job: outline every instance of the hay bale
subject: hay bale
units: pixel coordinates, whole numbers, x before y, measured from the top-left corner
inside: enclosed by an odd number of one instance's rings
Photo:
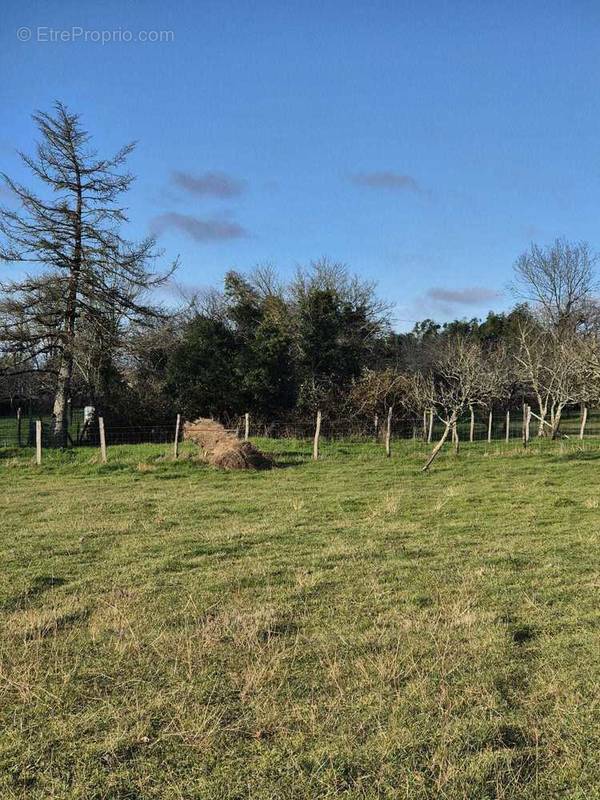
[[[183,438],[194,442],[202,449],[204,457],[211,465],[225,470],[242,469],[270,469],[273,465],[273,461],[252,444],[238,439],[236,435],[225,429],[223,425],[210,419],[201,418],[191,422],[185,422],[183,430]]]
[[[215,448],[212,453],[209,453],[207,459],[211,465],[219,468],[228,470],[247,469],[254,469],[258,470],[269,469],[274,465],[270,458],[255,447],[252,443],[234,439],[231,441],[221,441]]]
[[[225,429],[223,425],[211,419],[205,418],[200,418],[192,422],[185,422],[183,429],[183,436],[184,440],[190,440],[196,443],[207,453],[213,452],[215,448],[220,442],[230,440],[236,440],[236,437]]]

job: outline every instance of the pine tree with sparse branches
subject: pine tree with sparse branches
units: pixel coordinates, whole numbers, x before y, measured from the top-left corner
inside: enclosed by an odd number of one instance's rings
[[[67,443],[67,417],[76,352],[78,328],[85,323],[87,337],[95,327],[99,339],[102,333],[113,332],[115,318],[138,320],[158,313],[145,299],[150,289],[163,283],[176,267],[176,263],[162,273],[154,271],[154,263],[159,256],[152,237],[135,244],[122,237],[118,229],[127,221],[125,209],[119,205],[119,197],[129,189],[134,177],[122,169],[135,144],[126,145],[110,158],[102,158],[90,146],[90,135],[82,128],[79,116],[70,112],[63,103],[56,103],[53,113],[38,112],[33,117],[41,135],[34,157],[20,153],[23,162],[46,189],[43,195],[34,192],[2,173],[3,180],[20,208],[0,208],[0,260],[19,265],[28,271],[24,278],[0,283],[0,348],[9,361],[13,374],[43,371],[53,374],[55,382],[53,413],[56,442],[63,445]]]

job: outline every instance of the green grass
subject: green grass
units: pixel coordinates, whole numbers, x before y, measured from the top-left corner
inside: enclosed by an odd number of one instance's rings
[[[50,436],[53,426],[53,421],[51,413],[40,413],[32,411],[29,415],[27,407],[22,409],[20,441],[22,445],[35,442],[35,419],[41,419],[46,438]],[[15,413],[8,416],[0,416],[0,448],[16,446],[19,442],[19,427]],[[68,430],[72,440],[76,442],[83,424],[84,409],[73,409],[69,417],[69,423]]]
[[[187,447],[178,463],[166,457],[166,446],[110,447],[108,465],[99,465],[97,451],[47,452],[41,469],[31,463],[32,452],[5,451],[0,459],[0,555],[3,579],[0,585],[0,798],[114,799],[283,800],[294,798],[516,798],[599,798],[600,685],[600,452],[552,443],[523,450],[463,446],[460,456],[445,455],[428,476],[418,473],[424,456],[420,444],[397,445],[389,461],[375,445],[337,444],[317,464],[308,460],[309,442],[285,443],[280,467],[268,473],[220,473],[194,461]]]

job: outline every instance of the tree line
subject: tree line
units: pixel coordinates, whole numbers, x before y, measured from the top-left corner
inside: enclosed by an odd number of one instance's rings
[[[514,262],[515,307],[507,313],[489,313],[485,320],[459,320],[441,325],[426,319],[404,334],[393,331],[391,307],[377,295],[375,286],[350,273],[346,266],[322,259],[298,269],[291,280],[283,281],[272,266],[261,266],[246,274],[230,270],[221,287],[184,297],[170,308],[156,301],[157,290],[172,278],[179,264],[166,261],[152,238],[134,244],[121,234],[128,219],[121,200],[134,178],[125,169],[133,144],[106,158],[95,152],[78,116],[59,103],[52,112],[33,115],[41,138],[34,154],[21,156],[37,184],[35,190],[3,175],[12,202],[0,210],[0,260],[17,271],[17,277],[0,280],[0,400],[13,406],[35,400],[52,408],[56,442],[67,444],[69,407],[90,405],[124,424],[171,419],[176,412],[190,418],[209,415],[229,424],[248,410],[259,420],[311,422],[318,408],[325,417],[364,421],[393,412],[418,420],[433,415],[442,422],[441,448],[463,414],[478,408],[504,408],[530,402],[540,435],[557,436],[563,411],[568,405],[598,403],[600,391],[599,322],[596,275],[597,257],[588,244],[558,239],[545,248],[534,244]]]

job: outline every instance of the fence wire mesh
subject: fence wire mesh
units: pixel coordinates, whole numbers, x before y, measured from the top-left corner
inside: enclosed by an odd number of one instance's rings
[[[524,426],[522,408],[493,410],[490,420],[489,411],[478,409],[472,418],[468,413],[457,422],[456,431],[461,449],[483,443],[493,448],[512,447],[522,443]],[[310,456],[316,422],[291,420],[264,421],[249,415],[248,426],[249,438],[282,454]],[[387,419],[333,419],[323,415],[320,430],[320,445],[332,452],[337,448],[370,444],[375,448],[384,447]],[[154,445],[162,447],[165,454],[172,454],[175,441],[176,421],[139,425],[122,424],[117,420],[105,420],[105,439],[108,448],[130,445]],[[42,419],[42,448],[59,447],[53,432],[52,416],[30,414],[0,417],[0,447],[6,452],[25,451],[36,446],[36,419]],[[403,451],[423,452],[441,437],[444,428],[443,421],[434,417],[432,426],[428,416],[423,419],[393,416],[389,439],[393,445],[402,442]],[[563,415],[557,438],[561,442],[595,447],[600,444],[600,409],[589,409],[582,433],[580,409],[571,408]],[[98,448],[100,444],[100,431],[97,417],[85,423],[82,410],[76,408],[70,417],[67,443],[70,448]],[[548,436],[539,437],[540,425],[535,417],[531,419],[529,447],[548,442]],[[247,421],[242,417],[227,426],[227,431],[244,439]],[[184,442],[185,436],[183,423],[179,431],[179,441]],[[547,426],[541,425],[541,431],[547,434]],[[451,447],[454,437],[449,436],[448,441]]]

